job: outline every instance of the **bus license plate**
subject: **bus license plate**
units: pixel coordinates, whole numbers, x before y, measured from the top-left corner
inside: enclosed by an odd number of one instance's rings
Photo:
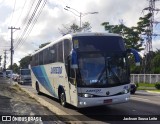
[[[104,103],[112,103],[112,99],[106,99],[108,100],[104,100]]]

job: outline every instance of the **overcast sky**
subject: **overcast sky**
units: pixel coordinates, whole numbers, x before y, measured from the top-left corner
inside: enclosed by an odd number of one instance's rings
[[[36,17],[38,12],[40,12],[40,7],[44,8],[37,19],[37,21],[33,18],[32,22],[30,17],[33,17],[33,13],[39,0],[0,0],[0,55],[3,55],[3,49],[10,50],[10,46],[11,30],[7,29],[12,26],[17,28],[21,27],[21,30],[13,30],[14,46],[15,49],[14,54],[14,58],[13,63],[20,61],[20,59],[34,52],[38,48],[40,44],[53,41],[61,36],[59,29],[63,28],[62,24],[69,25],[76,22],[79,26],[79,22],[80,18],[76,16],[72,13],[68,11],[64,10],[65,5],[75,9],[80,12],[84,13],[91,12],[98,12],[98,14],[89,14],[82,17],[82,22],[89,22],[91,25],[93,31],[104,31],[104,27],[101,26],[101,23],[105,22],[109,22],[112,24],[119,24],[123,19],[123,23],[128,26],[135,26],[139,18],[145,14],[141,11],[146,7],[148,7],[149,1],[145,0],[47,0],[47,3],[45,4],[46,0],[42,0],[42,1],[34,17]],[[156,48],[160,49],[160,42],[154,38],[153,44],[153,48],[156,49]],[[7,65],[11,64],[10,63],[10,53],[8,50],[7,59]],[[160,13],[156,14],[156,19],[160,19]],[[155,4],[160,5],[160,1]],[[27,27],[28,24],[28,29]]]

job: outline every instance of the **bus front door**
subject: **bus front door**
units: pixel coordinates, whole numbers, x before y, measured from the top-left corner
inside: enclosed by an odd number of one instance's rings
[[[70,63],[68,67],[69,67],[68,70],[69,74],[68,72],[69,80],[69,85],[70,99],[70,103],[75,106],[77,106],[78,100],[77,102],[78,98],[77,99],[78,95],[77,92],[76,77],[76,69],[70,68],[70,64],[72,63],[68,62]]]

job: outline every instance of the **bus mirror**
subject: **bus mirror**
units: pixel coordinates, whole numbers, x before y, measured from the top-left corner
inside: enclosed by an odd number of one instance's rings
[[[77,69],[78,68],[77,55],[76,51],[73,49],[71,53],[71,68],[73,69]]]
[[[140,56],[136,50],[132,48],[128,49],[127,48],[127,52],[132,53],[134,55],[136,66],[140,66]]]

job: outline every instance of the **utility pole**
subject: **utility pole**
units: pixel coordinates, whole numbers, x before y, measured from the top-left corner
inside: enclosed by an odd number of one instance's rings
[[[0,55],[0,67],[1,65],[2,55],[1,57]]]
[[[16,30],[20,30],[20,28],[16,28],[11,26],[12,27],[7,28],[10,29],[11,29],[11,49],[10,47],[11,55],[11,64],[10,68],[12,71],[13,59],[13,52],[14,54],[13,45],[13,30],[15,29]]]
[[[6,62],[7,56],[7,52],[6,51],[8,50],[4,50],[4,64],[3,71],[6,71]]]
[[[1,64],[2,56],[0,54],[0,66]]]
[[[144,73],[150,73],[151,63],[153,53],[152,42],[152,37],[155,36],[159,36],[159,34],[154,34],[154,29],[153,31],[154,27],[154,23],[156,23],[156,24],[160,22],[155,21],[154,18],[154,12],[157,11],[157,12],[160,11],[160,9],[156,9],[155,6],[155,2],[160,0],[149,0],[149,7],[144,8],[143,10],[148,10],[148,13],[152,14],[151,15],[150,19],[150,23],[147,29],[148,29],[148,31],[146,35],[147,35],[145,49],[145,59],[143,63],[144,63]]]

